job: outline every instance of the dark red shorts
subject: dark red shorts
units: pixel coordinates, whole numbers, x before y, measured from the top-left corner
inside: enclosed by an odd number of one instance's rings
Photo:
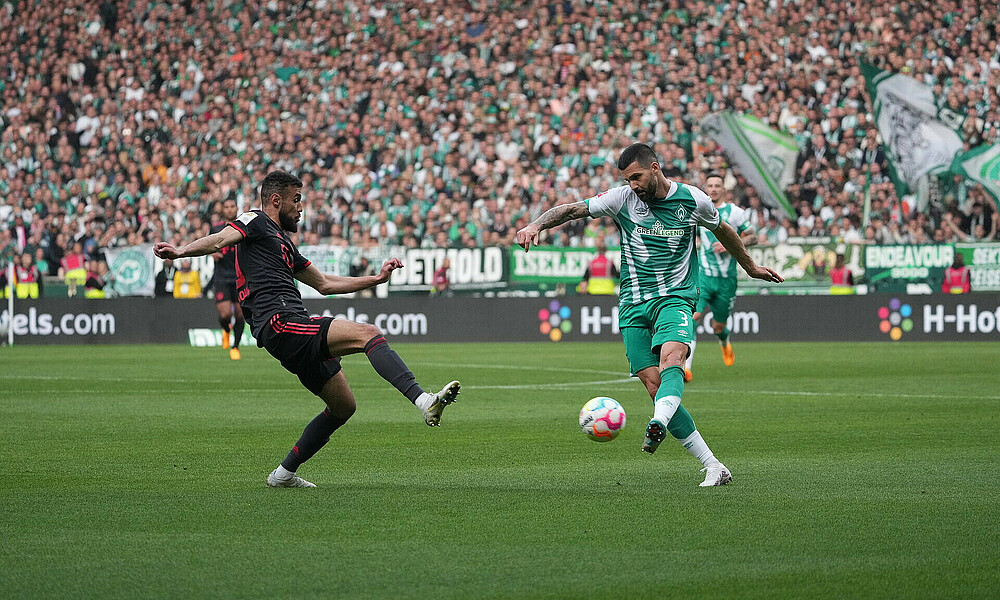
[[[237,289],[235,281],[229,282],[216,282],[213,284],[215,303],[219,303],[227,301],[238,303],[237,294]]]

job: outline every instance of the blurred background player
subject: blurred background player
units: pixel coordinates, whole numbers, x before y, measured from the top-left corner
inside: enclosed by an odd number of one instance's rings
[[[730,338],[730,331],[726,324],[734,305],[737,287],[737,263],[716,236],[706,228],[700,226],[698,255],[699,267],[698,285],[700,292],[696,311],[693,316],[696,323],[701,321],[707,309],[711,309],[712,315],[710,323],[713,331],[719,339],[724,365],[733,366],[735,358]],[[710,173],[705,179],[705,192],[710,197],[722,220],[731,226],[739,235],[745,247],[756,244],[757,240],[748,218],[748,213],[730,202],[722,174]],[[686,362],[684,377],[686,382],[692,381],[692,363],[697,341],[692,338],[690,346],[691,350]]]
[[[606,256],[607,246],[601,235],[595,243],[596,255],[590,262],[578,287],[578,291],[582,294],[599,295],[614,295],[616,283],[620,276],[619,270],[611,259]]]
[[[214,254],[215,266],[213,281],[213,289],[219,321],[222,331],[222,347],[228,349],[232,360],[240,360],[241,356],[239,346],[244,331],[245,319],[237,297],[236,274],[236,246],[229,246]],[[210,233],[218,233],[237,217],[237,202],[233,199],[227,199],[223,202],[221,214],[224,220],[211,228]]]
[[[540,232],[571,220],[592,217],[610,216],[618,226],[621,239],[622,265],[619,298],[619,323],[632,373],[642,381],[654,404],[654,414],[647,426],[641,451],[654,453],[669,431],[703,465],[706,475],[701,487],[724,485],[732,480],[731,473],[710,450],[681,401],[684,384],[683,364],[694,336],[693,312],[698,295],[696,283],[698,267],[695,257],[695,242],[699,225],[715,232],[717,238],[752,278],[780,283],[783,279],[773,271],[755,264],[734,229],[721,219],[711,199],[698,188],[669,180],[661,170],[656,153],[647,145],[635,142],[621,153],[616,165],[627,184],[608,190],[586,200],[554,207],[517,232],[517,241],[527,251],[538,242]]]

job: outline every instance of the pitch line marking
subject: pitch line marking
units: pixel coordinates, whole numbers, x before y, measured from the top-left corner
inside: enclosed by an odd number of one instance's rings
[[[615,375],[621,375],[624,371],[624,369],[612,371],[608,370],[568,368],[560,367],[535,366],[517,365],[489,364],[461,364],[449,363],[415,361],[408,364],[432,367],[454,367],[476,369],[520,370],[529,371],[542,371],[566,373],[579,373]]]

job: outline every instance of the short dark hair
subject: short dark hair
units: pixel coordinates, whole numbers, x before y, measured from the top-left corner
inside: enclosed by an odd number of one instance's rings
[[[281,170],[276,170],[268,173],[261,184],[260,195],[262,203],[273,194],[277,193],[283,196],[288,189],[293,187],[298,188],[303,187],[303,183],[299,178],[292,174]]]
[[[618,169],[622,171],[629,167],[632,163],[637,162],[644,168],[648,168],[652,162],[658,162],[657,156],[654,150],[648,145],[641,143],[634,143],[626,148],[621,154],[618,160],[617,165]]]
[[[708,179],[713,178],[718,178],[723,180],[724,181],[725,179],[722,174],[716,171],[710,171],[705,177],[705,179],[706,183]]]

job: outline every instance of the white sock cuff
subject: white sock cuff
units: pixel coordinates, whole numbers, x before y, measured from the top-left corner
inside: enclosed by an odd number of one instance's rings
[[[288,479],[295,475],[295,471],[290,471],[285,468],[279,464],[275,472],[276,477],[283,480]]]

